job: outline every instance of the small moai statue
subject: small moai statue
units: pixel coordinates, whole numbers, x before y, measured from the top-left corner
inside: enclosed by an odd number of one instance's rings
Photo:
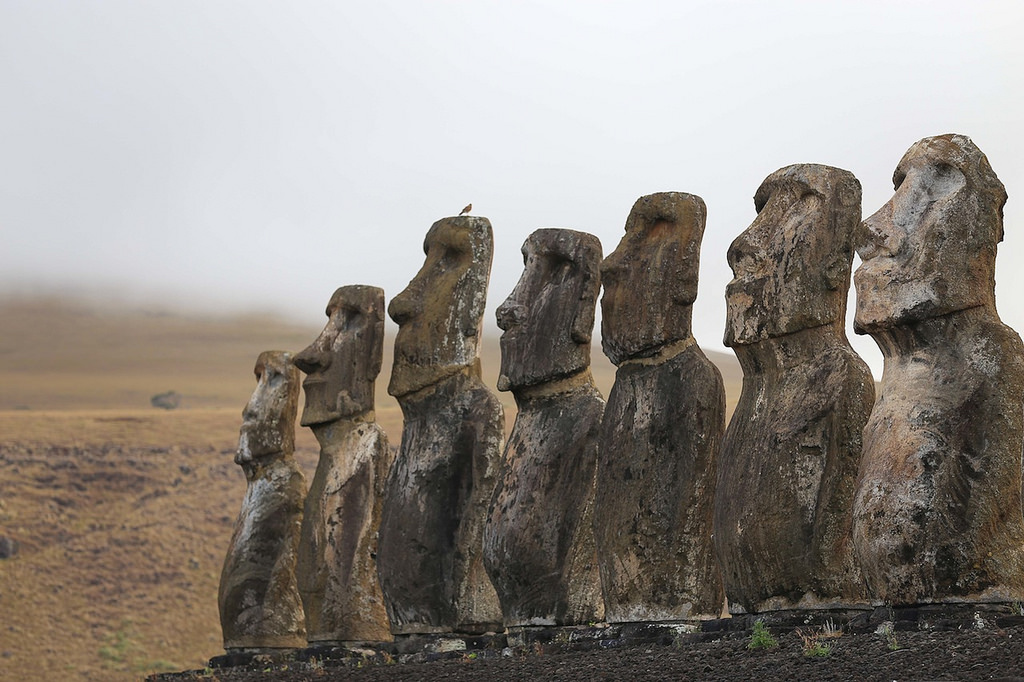
[[[757,218],[729,247],[728,260],[735,277],[726,288],[727,316],[725,344],[734,350],[743,371],[742,391],[722,445],[715,509],[715,540],[731,610],[738,613],[792,609],[867,608],[867,597],[854,556],[851,533],[853,496],[862,450],[862,432],[875,394],[870,370],[847,342],[845,320],[855,236],[861,215],[861,186],[850,172],[824,165],[800,164],[783,168],[766,177],[754,196]]]
[[[497,311],[497,324],[502,330],[499,390],[512,391],[519,410],[505,450],[501,482],[496,489],[484,534],[484,563],[498,594],[506,627],[572,625],[603,620],[603,607],[593,530],[593,510],[598,437],[605,403],[595,385],[590,370],[591,339],[600,284],[601,243],[594,235],[565,229],[539,229],[529,236],[522,248],[526,268],[514,290]]]
[[[381,368],[384,331],[384,291],[376,287],[355,285],[338,288],[325,309],[329,321],[317,339],[295,357],[293,363],[307,375],[303,383],[306,398],[300,424],[311,429],[321,448],[318,465],[306,498],[297,566],[297,579],[306,617],[307,639],[312,646],[390,640],[390,632],[374,560],[384,487],[392,457],[384,430],[374,420],[374,385]]]
[[[377,564],[393,635],[448,633],[474,634],[502,629],[499,601],[483,566],[482,536],[489,503],[498,479],[505,419],[499,399],[481,382],[479,343],[493,248],[492,228],[486,217],[464,216],[441,219],[432,226],[424,239],[425,263],[406,289],[391,301],[388,314],[399,326],[394,349],[394,362],[388,392],[398,399],[404,418],[402,442],[386,485]]]
[[[595,531],[607,622],[679,621],[719,618],[724,606],[724,592],[713,548],[712,519],[718,451],[725,426],[725,393],[721,374],[702,352],[691,333],[692,306],[697,294],[700,248],[707,210],[700,196],[668,191],[638,198],[626,221],[625,234],[615,251],[602,262],[602,347],[617,369],[604,416],[599,450],[595,512]]]
[[[864,451],[854,504],[854,544],[873,599],[894,605],[946,602],[1024,602],[1024,519],[1021,506],[1024,373],[1024,350],[1019,335],[1001,322],[995,307],[994,274],[997,245],[1003,238],[1003,206],[1008,196],[985,156],[967,136],[950,134],[922,139],[906,151],[894,174],[895,195],[863,224],[858,252],[863,262],[854,275],[857,295],[855,331],[872,335],[885,359],[876,402],[864,431]]]
[[[282,351],[268,351],[260,354],[255,366],[257,386],[244,410],[235,462],[243,468],[247,483],[247,489],[221,573],[218,601],[225,650],[293,649],[306,646],[303,609],[296,582],[295,567],[306,487],[304,478],[294,459],[294,433],[299,387],[299,373],[291,364],[291,355]]]

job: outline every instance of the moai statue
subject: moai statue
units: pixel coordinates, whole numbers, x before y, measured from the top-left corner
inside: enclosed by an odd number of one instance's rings
[[[867,598],[853,552],[851,532],[853,495],[862,449],[862,431],[874,398],[871,371],[850,346],[844,328],[855,234],[860,221],[861,186],[851,172],[822,165],[802,164],[785,167],[768,176],[754,195],[757,218],[729,247],[728,260],[734,275],[726,290],[727,312],[725,344],[733,348],[743,371],[742,392],[722,445],[715,509],[715,540],[731,610],[736,612],[867,607]]]
[[[598,461],[595,530],[607,621],[615,622],[698,620],[720,617],[724,604],[723,586],[713,550],[712,519],[717,457],[725,424],[725,394],[721,374],[702,352],[691,333],[691,308],[696,297],[700,246],[706,219],[706,206],[699,196],[672,192],[638,198],[627,219],[624,238],[602,264],[602,345],[605,353],[618,368],[603,419]]]
[[[479,342],[492,256],[492,228],[487,218],[464,216],[443,219],[433,224],[425,238],[426,262],[407,288],[391,301],[388,313],[400,327],[395,341],[393,370],[388,390],[399,402],[405,418],[401,446],[386,485],[377,564],[393,635],[453,632],[471,634],[502,629],[498,598],[483,567],[482,535],[489,502],[498,479],[504,426],[503,410],[496,396],[483,385],[480,375]]]
[[[864,432],[864,450],[854,508],[854,542],[872,597],[889,605],[943,602],[1024,602],[1024,520],[1021,507],[1022,401],[1024,394],[1024,348],[1018,335],[1001,322],[995,308],[994,271],[997,243],[1002,240],[1005,191],[984,154],[965,136],[950,134],[917,141],[902,158],[894,174],[895,195],[863,224],[858,252],[863,262],[855,274],[857,297],[855,331],[871,334],[885,356],[879,394]]]
[[[244,410],[236,461],[246,474],[247,488],[221,574],[218,600],[225,650],[305,647],[306,642],[303,610],[295,578],[296,557],[306,488],[304,478],[294,459],[294,426],[297,409],[299,377],[289,354],[281,351],[268,351],[260,354],[255,366],[257,386]]]
[[[294,364],[307,375],[303,383],[306,398],[301,423],[311,428],[321,448],[318,465],[306,499],[297,566],[298,586],[304,605],[308,643],[320,645],[389,640],[390,633],[374,560],[384,487],[391,458],[385,432],[374,420],[374,383],[381,368],[384,331],[384,290],[375,287],[356,285],[338,288],[327,305],[327,325],[316,340],[294,358]]]
[[[536,230],[522,246],[525,268],[518,285],[497,311],[498,326],[502,329],[499,389],[513,392],[519,411],[505,450],[502,478],[493,498],[484,535],[484,563],[500,598],[505,626],[570,625],[603,620],[603,606],[593,533],[593,509],[598,438],[605,403],[594,383],[590,370],[590,347],[600,280],[601,244],[594,235],[563,229]]]

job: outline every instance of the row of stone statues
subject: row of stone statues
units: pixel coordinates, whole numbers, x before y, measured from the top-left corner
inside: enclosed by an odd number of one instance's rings
[[[245,411],[237,458],[250,482],[221,580],[220,606],[227,649],[368,641],[422,633],[478,633],[522,626],[710,619],[733,613],[931,603],[1024,601],[1024,514],[1021,507],[1024,418],[1024,349],[1018,335],[999,321],[994,302],[994,264],[1006,194],[983,153],[964,135],[943,135],[916,142],[897,166],[893,199],[862,223],[860,183],[847,171],[820,165],[793,165],[771,174],[755,193],[756,220],[730,245],[725,343],[735,350],[744,374],[740,400],[726,430],[723,378],[691,336],[691,317],[706,210],[699,196],[663,192],[636,201],[617,249],[604,259],[596,236],[565,229],[539,229],[525,241],[523,276],[496,314],[502,333],[499,389],[513,392],[519,412],[503,452],[503,408],[480,380],[479,339],[492,254],[491,226],[485,218],[467,216],[438,220],[426,235],[424,267],[387,310],[399,326],[389,393],[397,398],[405,417],[401,445],[394,459],[373,414],[373,384],[381,366],[384,294],[371,286],[342,287],[331,297],[324,333],[300,354],[264,353],[256,364],[258,387]],[[870,372],[848,343],[843,323],[855,249],[863,262],[856,274],[856,332],[872,334],[886,359],[877,397]],[[291,456],[299,377],[295,367],[306,373],[302,425],[311,427],[322,449],[309,493]],[[606,405],[588,369],[595,310],[602,285],[602,348],[618,369]]]

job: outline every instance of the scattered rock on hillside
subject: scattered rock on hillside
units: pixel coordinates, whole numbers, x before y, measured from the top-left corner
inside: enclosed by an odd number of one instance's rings
[[[151,406],[168,410],[179,408],[181,402],[182,396],[174,390],[163,393],[157,394],[151,397]]]
[[[7,559],[12,557],[19,552],[19,543],[15,540],[6,536],[0,536],[0,559]]]

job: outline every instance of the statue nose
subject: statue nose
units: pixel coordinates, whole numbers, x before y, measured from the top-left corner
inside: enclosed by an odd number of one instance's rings
[[[892,207],[891,202],[885,205],[861,224],[857,240],[857,252],[862,260],[868,260],[875,257],[894,254],[897,250],[898,246],[892,223]]]
[[[735,278],[756,273],[760,265],[766,261],[763,247],[752,236],[752,231],[748,231],[735,239],[727,250],[727,261],[733,271]]]
[[[419,302],[422,298],[408,288],[392,299],[388,308],[388,313],[394,322],[401,325],[416,317],[419,312],[420,306]]]
[[[244,447],[240,447],[236,452],[234,459],[235,463],[239,465],[243,465],[252,462],[252,456],[247,446]]]
[[[622,277],[625,270],[623,260],[614,252],[601,262],[599,267],[600,279],[603,284],[611,284],[618,283]]]
[[[311,374],[326,369],[330,364],[331,360],[331,356],[328,352],[321,351],[312,346],[305,349],[294,357],[293,364],[306,374]]]
[[[507,330],[520,324],[525,316],[526,310],[524,306],[512,301],[507,300],[496,310],[497,323],[500,329]]]

